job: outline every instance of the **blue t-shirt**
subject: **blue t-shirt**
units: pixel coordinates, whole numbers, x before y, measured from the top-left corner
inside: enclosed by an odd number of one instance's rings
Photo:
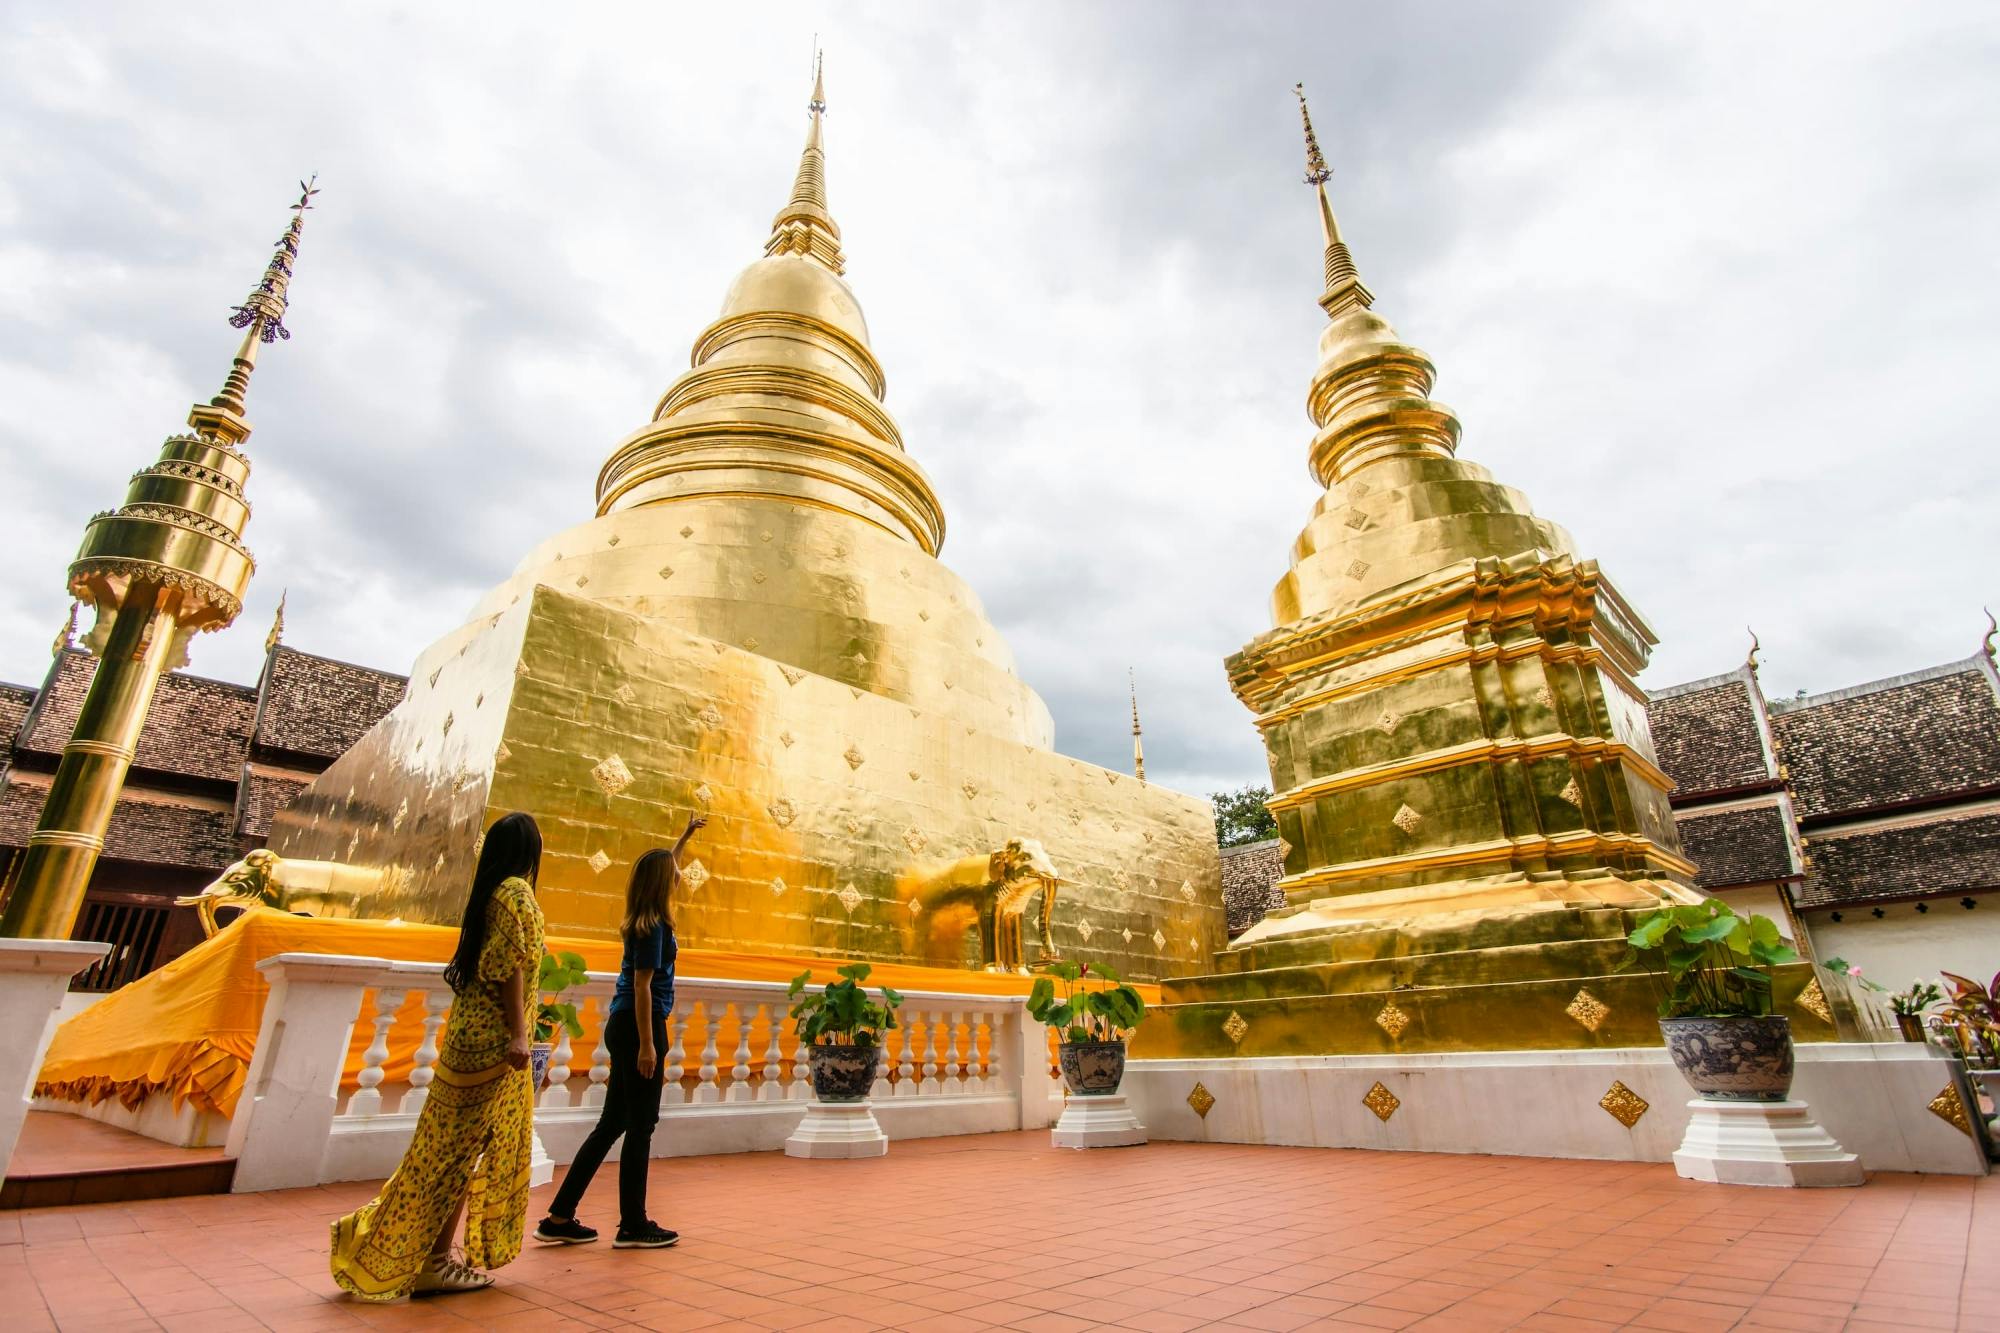
[[[634,1010],[634,975],[636,970],[649,969],[654,972],[651,988],[654,1014],[663,1018],[670,1013],[674,1000],[674,970],[678,952],[675,934],[663,923],[644,939],[625,938],[622,961],[610,1012]]]

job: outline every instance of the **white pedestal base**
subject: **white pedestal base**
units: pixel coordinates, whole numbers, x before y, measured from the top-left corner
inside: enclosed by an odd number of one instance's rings
[[[536,1130],[532,1135],[533,1149],[531,1154],[530,1177],[530,1187],[539,1187],[551,1183],[553,1179],[555,1162],[544,1145],[540,1131]]]
[[[786,1156],[813,1159],[852,1159],[884,1156],[888,1149],[888,1140],[874,1116],[869,1100],[851,1103],[824,1103],[815,1099],[807,1103],[804,1115],[794,1133],[784,1143]]]
[[[1717,1183],[1789,1187],[1859,1186],[1865,1177],[1859,1160],[1816,1123],[1806,1102],[1720,1102],[1697,1098],[1689,1103],[1691,1118],[1681,1146],[1672,1156],[1679,1176]]]
[[[1145,1130],[1130,1107],[1123,1093],[1101,1096],[1071,1096],[1066,1100],[1062,1114],[1050,1133],[1053,1146],[1079,1149],[1143,1145],[1148,1141]]]

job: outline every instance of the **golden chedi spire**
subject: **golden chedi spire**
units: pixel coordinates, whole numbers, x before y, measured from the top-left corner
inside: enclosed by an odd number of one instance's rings
[[[78,913],[160,676],[186,663],[186,646],[193,633],[223,629],[238,616],[255,563],[241,536],[251,511],[244,491],[251,465],[239,449],[251,433],[244,402],[259,345],[290,337],[282,322],[305,213],[316,190],[308,180],[258,286],[233,311],[229,323],[245,332],[219,394],[189,411],[190,433],[169,437],[156,464],[133,475],[124,505],[91,519],[67,578],[72,596],[95,609],[95,624],[83,642],[100,659],[0,921],[0,936],[65,938]]]
[[[1136,695],[1136,678],[1132,670],[1128,667],[1128,681],[1131,697],[1131,712],[1134,758],[1134,774],[1139,780],[1145,781],[1145,763],[1143,751],[1142,732]]]
[[[839,230],[826,206],[823,75],[816,70],[806,142],[790,196],[774,220],[764,255],[740,274],[725,297],[721,317],[695,341],[689,370],[661,398],[651,422],[619,444],[602,469],[597,485],[598,513],[709,496],[754,495],[843,512],[936,554],[945,535],[942,509],[924,471],[906,454],[899,427],[883,405],[887,385],[858,302],[845,281]]]

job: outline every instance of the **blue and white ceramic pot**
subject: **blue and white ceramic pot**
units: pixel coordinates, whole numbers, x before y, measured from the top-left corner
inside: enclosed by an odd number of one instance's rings
[[[1784,1101],[1788,1095],[1794,1072],[1794,1052],[1787,1018],[1782,1016],[1695,1017],[1659,1020],[1673,1063],[1696,1092],[1706,1099],[1728,1101]]]

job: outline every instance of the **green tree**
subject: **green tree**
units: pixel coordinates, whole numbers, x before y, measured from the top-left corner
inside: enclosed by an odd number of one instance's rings
[[[1268,787],[1253,785],[1231,792],[1214,793],[1210,796],[1214,806],[1216,835],[1220,846],[1230,847],[1277,837],[1277,825],[1266,804],[1273,795]]]

